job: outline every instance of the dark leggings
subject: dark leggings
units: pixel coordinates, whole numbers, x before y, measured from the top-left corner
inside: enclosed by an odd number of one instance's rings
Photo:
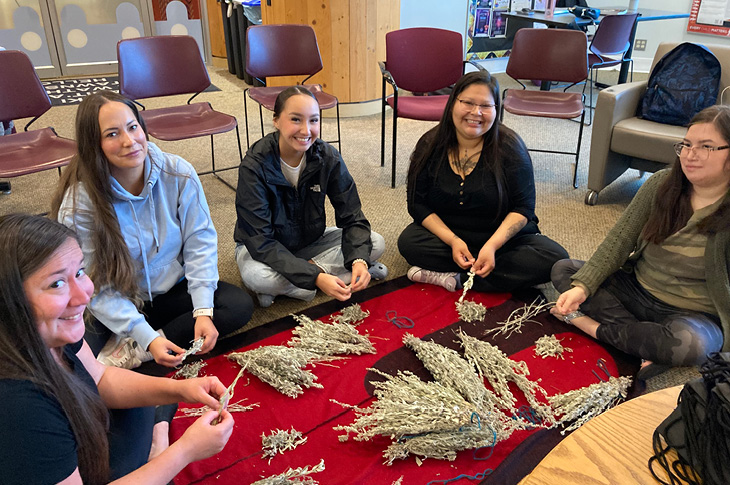
[[[562,246],[549,238],[539,234],[517,234],[495,253],[495,269],[484,278],[476,277],[473,288],[477,291],[488,292],[509,292],[530,287],[550,281],[550,270],[555,262],[569,256]],[[453,259],[451,248],[427,229],[419,224],[412,223],[403,230],[398,241],[398,247],[400,252],[410,265],[417,266],[430,270],[441,272],[458,272],[462,283],[466,281],[467,273],[457,265]],[[486,240],[480,241],[465,241],[472,255],[476,258]]]
[[[155,407],[144,407],[142,408],[120,409],[110,410],[110,428],[108,433],[111,480],[115,480],[132,472],[147,463],[152,441],[152,434],[155,418]]]
[[[184,279],[165,293],[155,296],[151,302],[145,302],[143,311],[147,321],[155,330],[162,329],[167,339],[184,348],[188,348],[194,337],[194,320],[192,315],[193,307],[192,300],[187,290],[188,280]],[[220,281],[214,295],[214,323],[221,338],[239,329],[247,323],[251,317],[253,310],[252,300],[246,291],[236,286]],[[85,339],[96,356],[111,335],[111,331],[97,320],[93,319],[91,323],[91,328],[86,331]]]
[[[656,363],[679,366],[699,365],[705,361],[707,354],[721,350],[723,339],[718,317],[705,313],[678,308],[663,302],[652,295],[639,284],[634,274],[619,270],[607,278],[597,291],[580,306],[581,311],[600,323],[596,333],[598,340],[609,344],[627,353]],[[583,261],[566,259],[555,264],[552,271],[552,283],[560,293],[571,289],[571,277],[584,265]]]

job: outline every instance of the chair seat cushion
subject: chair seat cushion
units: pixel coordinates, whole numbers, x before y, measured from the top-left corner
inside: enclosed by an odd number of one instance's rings
[[[506,92],[503,105],[505,110],[515,115],[569,119],[580,116],[584,109],[581,93],[509,89]]]
[[[681,141],[686,134],[686,127],[668,125],[633,117],[618,122],[614,127],[610,147],[611,151],[633,157],[670,164],[677,158],[672,145]]]
[[[5,136],[0,136],[0,178],[10,178],[65,166],[77,152],[77,146],[75,141],[57,136],[51,127],[27,132],[22,132]]]
[[[284,90],[292,86],[273,86],[271,87],[265,87],[249,88],[248,93],[250,98],[260,104],[269,111],[273,111],[277,96]],[[336,107],[338,102],[336,97],[326,93],[322,90],[322,86],[318,84],[301,85],[312,92],[316,97],[321,109],[328,109]]]
[[[398,112],[396,116],[411,119],[425,121],[439,121],[443,114],[449,95],[435,95],[433,96],[398,96]],[[386,101],[392,109],[394,104],[394,99],[391,95]]]
[[[205,102],[196,103],[156,109],[144,110],[140,112],[150,135],[160,140],[169,141],[175,141],[190,138],[224,133],[232,130],[238,125],[235,117],[213,110],[209,103]]]

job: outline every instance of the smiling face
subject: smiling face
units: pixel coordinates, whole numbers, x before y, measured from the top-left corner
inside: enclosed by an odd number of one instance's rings
[[[44,264],[24,281],[23,288],[34,314],[40,335],[48,348],[56,348],[79,341],[84,335],[83,313],[95,287],[83,269],[83,255],[76,240],[69,238],[60,246]]]
[[[279,140],[280,155],[285,162],[293,166],[297,166],[302,156],[319,135],[320,127],[319,106],[315,99],[307,95],[298,94],[292,96],[287,99],[279,116],[274,119],[274,126],[280,131]]]
[[[730,187],[730,149],[712,151],[708,153],[700,147],[710,147],[715,148],[728,145],[728,141],[724,139],[713,123],[699,123],[690,126],[683,142],[695,148],[691,150],[684,149],[680,158],[682,171],[693,186],[702,187]]]
[[[147,154],[147,142],[145,133],[130,108],[122,102],[111,101],[102,105],[99,109],[99,121],[101,136],[101,149],[109,162],[111,174],[124,185],[124,181],[137,181],[143,177],[144,161]]]
[[[474,83],[465,88],[456,98],[452,111],[452,119],[458,138],[461,142],[482,137],[487,133],[494,123],[496,116],[495,101],[491,91],[487,85],[483,84]],[[480,107],[479,105],[484,106],[492,106],[487,108]]]

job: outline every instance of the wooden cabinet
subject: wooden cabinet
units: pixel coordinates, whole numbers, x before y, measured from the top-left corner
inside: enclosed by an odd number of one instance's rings
[[[262,18],[264,24],[294,23],[311,25],[315,31],[323,63],[323,70],[308,81],[321,84],[326,91],[337,96],[341,103],[368,101],[381,98],[381,76],[377,62],[385,60],[385,34],[400,27],[400,0],[262,0]],[[266,80],[270,86],[294,84],[302,78],[282,78]]]

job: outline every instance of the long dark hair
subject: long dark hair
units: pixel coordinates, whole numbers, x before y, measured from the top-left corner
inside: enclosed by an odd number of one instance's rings
[[[456,103],[460,94],[471,85],[478,84],[486,86],[491,93],[494,100],[495,112],[499,114],[501,107],[498,80],[486,71],[480,70],[465,74],[455,85],[449,98],[439,124],[424,135],[425,143],[420,143],[412,154],[407,177],[407,190],[410,198],[415,194],[416,181],[419,175],[423,170],[427,170],[434,175],[438,173],[443,163],[448,163],[448,154],[458,152],[458,143],[457,134],[452,115]],[[505,173],[503,163],[503,152],[511,150],[518,150],[527,152],[523,142],[513,131],[502,124],[496,116],[492,127],[484,134],[483,149],[478,163],[486,163],[496,180],[498,195],[501,204],[505,187]],[[501,206],[495,213],[495,218],[500,217]],[[429,162],[436,159],[436,163]]]
[[[146,126],[134,103],[120,94],[110,91],[99,91],[88,96],[80,103],[76,117],[76,139],[78,146],[78,152],[64,171],[52,203],[50,214],[57,219],[60,208],[67,191],[71,190],[74,203],[74,212],[78,211],[76,202],[77,190],[80,181],[88,195],[93,207],[92,213],[86,215],[92,222],[92,245],[96,249],[93,261],[89,262],[88,273],[97,288],[112,287],[141,307],[142,301],[139,295],[139,287],[134,263],[122,234],[112,201],[111,174],[108,161],[101,147],[101,130],[99,122],[99,111],[102,106],[110,102],[120,102],[129,107],[143,130],[147,134]]]
[[[642,233],[642,239],[655,244],[659,244],[686,225],[693,213],[691,202],[692,185],[682,170],[678,156],[671,168],[669,175],[661,185],[655,198],[652,210]],[[726,144],[730,143],[730,106],[720,105],[714,105],[703,110],[693,117],[688,127],[698,124],[709,123],[713,125],[721,135]],[[727,192],[717,210],[700,221],[697,227],[699,233],[708,235],[730,230],[730,197]]]
[[[58,401],[69,421],[76,440],[79,471],[85,483],[106,483],[109,475],[109,461],[106,431],[107,411],[99,396],[58,363],[47,347],[39,332],[33,310],[23,289],[23,282],[44,265],[60,246],[70,239],[77,240],[75,233],[61,224],[43,217],[19,214],[12,214],[0,218],[0,378],[30,381],[40,390]]]

